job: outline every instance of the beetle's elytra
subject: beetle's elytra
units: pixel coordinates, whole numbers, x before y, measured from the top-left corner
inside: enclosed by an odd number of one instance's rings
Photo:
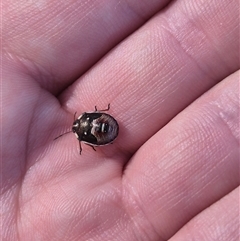
[[[74,116],[74,121],[72,127],[72,131],[76,136],[79,141],[80,155],[82,151],[81,142],[91,146],[95,150],[94,146],[101,146],[106,145],[111,143],[115,140],[118,135],[119,130],[119,126],[116,120],[110,115],[102,112],[110,110],[110,104],[108,104],[108,108],[104,110],[97,110],[97,107],[95,106],[95,112],[83,112],[76,120],[75,118],[76,112]],[[54,139],[55,140],[65,134],[69,133],[71,132],[67,132],[62,134]]]

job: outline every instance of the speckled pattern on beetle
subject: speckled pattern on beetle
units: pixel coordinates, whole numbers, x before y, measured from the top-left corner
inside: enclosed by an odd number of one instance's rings
[[[119,130],[119,126],[116,120],[110,115],[102,112],[110,110],[110,104],[108,104],[108,108],[104,110],[97,110],[97,107],[95,106],[95,112],[85,112],[80,115],[73,123],[72,127],[72,131],[76,136],[79,141],[80,154],[81,156],[82,149],[81,145],[81,141],[90,146],[95,150],[94,146],[101,146],[106,145],[111,143],[115,140],[118,135]],[[70,133],[68,132],[62,134],[54,139],[55,140],[65,134]],[[76,112],[73,118],[75,119]]]

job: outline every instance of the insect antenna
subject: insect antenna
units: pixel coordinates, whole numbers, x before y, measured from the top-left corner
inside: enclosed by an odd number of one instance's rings
[[[64,135],[72,132],[72,130],[67,132],[66,132],[60,135],[53,139],[54,140],[55,140],[59,138]],[[75,121],[77,111],[76,113],[75,111],[74,116],[73,122],[74,121]]]
[[[70,131],[66,132],[53,139],[54,140],[55,140],[66,134],[71,133],[73,131]]]

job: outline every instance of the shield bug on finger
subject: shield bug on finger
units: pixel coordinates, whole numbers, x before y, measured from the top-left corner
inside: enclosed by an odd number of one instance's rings
[[[119,130],[119,126],[117,122],[111,115],[104,113],[104,111],[109,111],[110,107],[110,104],[108,104],[108,108],[104,110],[97,110],[97,107],[95,106],[95,112],[83,112],[76,120],[76,112],[74,115],[74,120],[71,131],[64,133],[60,135],[53,140],[55,140],[62,136],[71,132],[73,132],[79,141],[80,155],[82,151],[81,142],[91,146],[95,150],[94,146],[101,146],[106,145],[111,143],[115,140],[118,135]]]

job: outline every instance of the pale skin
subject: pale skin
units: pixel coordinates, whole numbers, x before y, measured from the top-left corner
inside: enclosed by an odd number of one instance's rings
[[[111,1],[3,1],[1,78],[2,86],[1,137],[1,221],[0,240],[103,240],[136,241],[169,240],[173,241],[192,240],[238,240],[239,195],[239,22],[237,0],[227,1]],[[74,114],[77,110],[77,116],[86,111],[94,111],[94,105],[99,109],[106,109],[109,102],[111,106],[109,113],[119,122],[120,134],[111,146],[96,147],[96,151],[82,143],[82,153],[80,157],[78,142],[73,132],[54,140],[61,133],[71,130]]]

